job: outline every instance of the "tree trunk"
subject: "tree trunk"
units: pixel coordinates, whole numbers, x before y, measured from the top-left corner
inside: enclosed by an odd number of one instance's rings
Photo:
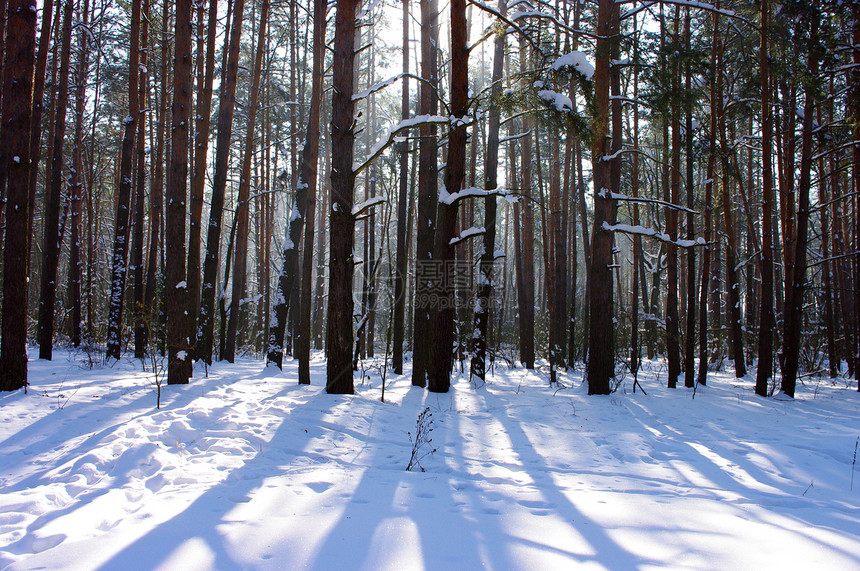
[[[5,193],[7,207],[5,245],[3,261],[3,306],[0,342],[0,391],[11,391],[27,386],[27,325],[28,219],[31,214],[28,209],[29,177],[35,175],[35,166],[30,161],[30,123],[32,115],[32,92],[35,55],[36,11],[30,9],[30,2],[22,0],[8,0],[8,31],[6,37],[6,59],[3,69],[3,84],[2,133],[0,137],[0,171],[7,173]]]
[[[431,287],[434,265],[432,260],[434,237],[436,226],[436,213],[438,176],[437,167],[437,130],[434,123],[420,125],[419,132],[420,139],[419,146],[416,250],[416,270],[413,337],[413,362],[412,385],[425,387],[427,383],[429,314],[431,307]],[[421,75],[424,81],[420,83],[419,100],[419,115],[436,115],[438,108],[436,89],[438,85],[437,68],[438,24],[438,0],[421,0]]]
[[[436,233],[434,238],[433,261],[444,271],[446,276],[450,275],[449,268],[459,272],[455,265],[454,252],[451,241],[455,238],[458,200],[450,200],[450,195],[459,192],[464,182],[467,136],[468,92],[468,66],[467,31],[465,8],[466,0],[451,0],[450,32],[451,40],[450,88],[452,117],[464,119],[451,125],[449,131],[447,161],[445,172],[445,192],[441,192],[438,204]],[[448,392],[450,385],[455,310],[453,285],[446,280],[439,296],[439,302],[431,307],[429,321],[429,336],[428,389],[432,392]]]
[[[588,357],[586,376],[589,394],[609,394],[611,390],[610,382],[614,377],[614,352],[613,265],[614,233],[603,226],[614,224],[617,205],[610,193],[614,190],[611,163],[620,160],[614,153],[613,149],[620,149],[621,141],[609,138],[610,104],[611,60],[613,45],[617,40],[618,5],[611,0],[598,0],[597,40],[595,52],[594,93],[595,108],[592,129],[593,133],[592,154],[594,194],[594,217],[591,252],[591,270],[588,276],[590,315]]]
[[[474,319],[474,352],[471,362],[471,376],[484,382],[486,373],[486,357],[488,342],[488,328],[493,292],[493,267],[495,259],[496,237],[497,196],[488,196],[485,200],[485,210],[483,250],[480,263],[480,273]],[[484,185],[486,191],[493,191],[498,187],[497,178],[499,143],[500,111],[496,103],[502,92],[502,75],[504,63],[505,34],[497,34],[494,43],[493,68],[491,81],[490,102],[488,113],[488,127],[484,173],[485,177]],[[500,0],[498,11],[504,16],[507,12],[506,0]]]
[[[775,325],[773,303],[774,298],[772,229],[773,225],[773,195],[771,147],[772,141],[772,123],[770,105],[770,87],[768,53],[768,23],[769,15],[768,0],[761,0],[760,46],[759,59],[761,82],[762,148],[762,251],[760,261],[761,287],[758,356],[758,366],[755,391],[759,396],[767,396],[769,382],[773,374],[773,330]]]
[[[143,255],[145,199],[146,167],[145,134],[146,113],[141,113],[139,118],[136,143],[137,147],[137,175],[134,208],[134,227],[132,247],[132,261],[131,268],[133,272],[134,290],[135,358],[144,359],[147,340],[147,319],[144,302],[144,278]],[[140,57],[139,106],[147,109],[148,79],[147,66],[148,62],[149,0],[141,0],[142,19],[140,41],[142,47]]]
[[[803,318],[803,300],[806,287],[806,272],[811,176],[813,157],[813,142],[814,116],[817,97],[816,88],[806,87],[802,133],[800,175],[798,187],[798,207],[795,230],[795,240],[793,270],[791,277],[791,283],[787,283],[786,294],[784,332],[784,342],[781,391],[789,396],[794,397],[798,371]],[[818,56],[818,14],[811,17],[807,65],[810,77],[817,78],[819,69]],[[794,176],[792,171],[786,176]]]
[[[69,179],[69,185],[71,200],[71,225],[69,275],[69,288],[72,308],[70,333],[74,347],[79,347],[82,340],[81,273],[80,234],[81,203],[83,195],[83,126],[86,101],[86,91],[88,68],[88,35],[86,29],[89,22],[89,0],[84,0],[82,14],[83,29],[79,32],[79,50],[76,74],[75,131],[72,156],[72,167]],[[33,140],[31,135],[31,145]]]
[[[310,384],[310,373],[309,368],[311,336],[312,290],[312,280],[315,222],[315,207],[317,188],[317,171],[319,159],[320,119],[323,95],[323,80],[325,56],[325,28],[326,4],[325,0],[314,0],[313,63],[311,82],[311,96],[306,141],[303,150],[300,175],[302,180],[306,180],[307,188],[306,205],[304,217],[306,221],[301,281],[301,290],[299,308],[300,313],[299,336],[297,340],[296,355],[299,361],[299,384]],[[322,257],[322,247],[318,255]]]
[[[129,214],[132,186],[132,167],[136,125],[139,118],[138,83],[139,71],[141,6],[139,0],[133,0],[129,55],[129,112],[123,121],[124,133],[121,149],[120,165],[115,224],[115,233],[112,260],[113,265],[109,306],[107,358],[119,359],[121,355],[122,341],[122,321],[124,294],[127,272],[128,232]]]
[[[63,154],[65,137],[66,115],[68,100],[73,4],[72,0],[67,0],[64,7],[63,24],[61,35],[59,83],[52,149],[52,167],[50,184],[46,190],[46,200],[44,218],[44,237],[42,253],[42,268],[39,307],[38,341],[40,348],[39,355],[41,359],[51,360],[54,328],[54,316],[60,247],[59,220],[63,180]]]
[[[188,309],[189,313],[188,326],[192,340],[196,343],[197,324],[201,297],[201,229],[204,192],[209,145],[215,58],[215,41],[217,33],[217,0],[210,0],[206,28],[206,43],[204,56],[204,3],[197,3],[197,74],[198,94],[195,122],[193,168],[191,176],[189,231],[187,275]]]
[[[174,70],[173,79],[174,93],[171,128],[171,148],[166,195],[165,236],[166,243],[165,270],[165,297],[169,297],[170,301],[167,305],[168,384],[187,384],[192,371],[192,335],[188,328],[188,303],[185,238],[186,202],[188,183],[188,154],[192,75],[191,38],[192,34],[192,0],[176,0],[174,45]]]
[[[356,12],[361,0],[338,0],[335,24],[331,135],[332,143],[330,237],[328,316],[326,346],[328,354],[326,392],[337,394],[352,394],[354,390],[352,368],[353,328],[354,226],[353,208],[355,176],[353,169],[354,141],[354,72],[356,21]]]
[[[257,48],[255,55],[247,114],[246,135],[241,170],[236,213],[237,220],[233,267],[231,306],[228,323],[224,359],[232,363],[235,359],[238,324],[245,288],[247,266],[251,162],[255,146],[255,133],[257,106],[262,66],[262,58],[265,47],[269,10],[269,0],[262,0]]]
[[[680,66],[675,55],[675,61],[670,64],[672,76],[672,93],[670,107],[671,140],[670,193],[669,201],[672,206],[666,208],[667,231],[670,241],[667,245],[667,276],[668,280],[666,302],[666,329],[668,388],[675,388],[681,371],[679,310],[678,303],[678,248],[676,244],[678,237],[678,211],[674,206],[679,205],[680,195],[680,157],[681,153],[680,116]],[[675,26],[675,36],[677,37],[679,22],[676,7]]]
[[[233,13],[226,67],[222,67],[222,84],[219,96],[220,103],[217,130],[215,168],[213,177],[207,237],[198,321],[197,357],[211,364],[214,341],[214,316],[224,204],[228,170],[232,139],[232,126],[235,103],[239,53],[244,7],[244,0],[234,0],[232,5]]]
[[[712,49],[712,64],[710,82],[710,130],[708,142],[708,153],[705,185],[704,212],[704,237],[705,243],[702,256],[702,267],[699,304],[699,364],[697,382],[705,386],[707,380],[708,360],[708,349],[707,336],[710,294],[709,289],[712,285],[711,255],[713,235],[713,191],[717,150],[716,146],[717,140],[718,117],[722,112],[722,83],[721,79],[722,59],[719,12],[713,12],[712,17],[713,40]],[[718,0],[716,5],[719,10],[720,4]]]
[[[407,214],[409,176],[409,141],[405,140],[398,145],[400,174],[397,213],[397,230],[394,297],[392,370],[396,374],[403,374],[403,354],[406,299],[405,290],[407,267],[408,262],[406,254]],[[403,10],[402,73],[403,73],[401,99],[401,119],[406,120],[410,114],[410,97],[408,76],[410,55],[409,42],[409,0],[403,0],[402,5]]]

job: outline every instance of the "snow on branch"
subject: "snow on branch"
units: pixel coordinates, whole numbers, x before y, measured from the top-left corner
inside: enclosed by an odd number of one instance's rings
[[[758,28],[754,23],[749,20],[739,15],[733,10],[717,8],[715,5],[709,3],[696,0],[664,0],[663,3],[666,4],[696,8],[708,11],[739,20]],[[628,18],[639,12],[648,8],[658,2],[648,1],[650,2],[642,2],[641,5],[632,8],[620,16],[621,21]],[[640,0],[616,0],[616,4],[634,3]]]
[[[404,76],[404,74],[400,73],[375,84],[360,92],[353,95],[352,99],[354,102],[362,100],[370,95],[383,89],[391,85]]]
[[[594,67],[587,59],[584,53],[580,51],[575,50],[561,56],[550,65],[550,69],[554,70],[558,70],[564,67],[569,67],[574,69],[586,79],[591,80],[594,73]]]
[[[352,214],[355,218],[371,208],[379,204],[388,202],[384,196],[380,195],[381,196],[376,196],[354,206],[352,210]]]
[[[603,222],[602,229],[611,232],[618,232],[627,234],[644,236],[653,238],[659,241],[675,245],[682,248],[689,248],[697,246],[703,246],[707,244],[704,239],[700,237],[695,240],[672,240],[668,234],[662,233],[654,229],[636,225],[637,226],[622,224],[611,225],[607,222]]]
[[[452,246],[456,245],[470,238],[481,235],[485,234],[486,232],[485,228],[481,227],[471,227],[461,232],[460,236],[453,238],[449,241],[449,245]]]
[[[420,115],[407,119],[403,120],[396,124],[389,126],[385,134],[371,149],[367,158],[362,163],[353,163],[353,170],[355,174],[358,174],[371,164],[376,157],[378,156],[395,141],[395,135],[402,131],[426,124],[449,124],[451,120],[447,117],[434,115]]]
[[[656,199],[643,198],[639,197],[632,197],[627,195],[611,192],[604,188],[599,194],[600,197],[615,200],[640,203],[645,204],[653,204],[697,215],[699,214],[699,212],[682,206]]]
[[[470,187],[454,193],[449,193],[444,186],[440,189],[439,196],[439,202],[450,205],[461,199],[470,198],[496,196],[508,196],[509,192],[504,189],[497,189],[488,191],[474,187]]]

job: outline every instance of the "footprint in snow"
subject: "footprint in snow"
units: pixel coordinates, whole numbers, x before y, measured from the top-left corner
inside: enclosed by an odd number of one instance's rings
[[[312,482],[305,485],[314,491],[314,492],[318,493],[322,493],[324,492],[333,486],[333,484],[329,482]]]

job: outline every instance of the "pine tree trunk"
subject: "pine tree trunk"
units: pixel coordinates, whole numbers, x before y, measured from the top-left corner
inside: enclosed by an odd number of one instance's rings
[[[166,193],[165,236],[165,298],[169,298],[167,311],[168,384],[187,384],[192,371],[192,337],[188,328],[188,299],[186,265],[186,206],[188,183],[188,153],[192,78],[191,38],[192,34],[192,0],[176,0],[174,47],[173,99],[171,127],[171,146]]]
[[[397,230],[394,295],[393,340],[392,369],[395,374],[403,374],[403,353],[406,297],[405,286],[408,260],[406,256],[407,248],[406,240],[409,175],[409,141],[405,140],[398,145],[400,175],[397,212]],[[410,114],[409,67],[409,20],[410,16],[409,0],[402,0],[403,13],[402,69],[403,77],[401,87],[401,119],[406,120]]]
[[[671,143],[669,202],[673,205],[666,208],[667,231],[670,241],[667,245],[667,275],[668,279],[666,301],[666,331],[668,387],[675,388],[681,372],[680,339],[679,307],[678,300],[678,248],[676,244],[678,237],[678,211],[674,206],[679,205],[680,195],[680,157],[681,153],[680,116],[680,67],[677,61],[670,64],[672,76],[672,93],[670,108]],[[678,31],[678,16],[676,7],[675,26],[675,37]]]
[[[429,314],[433,292],[428,284],[432,282],[434,263],[431,259],[433,253],[434,235],[436,228],[436,213],[438,176],[437,169],[437,130],[434,123],[420,125],[419,131],[419,149],[416,248],[416,270],[413,337],[413,362],[412,385],[425,387],[427,383]],[[423,79],[419,89],[419,115],[435,115],[438,110],[438,103],[435,89],[438,85],[437,68],[438,20],[438,0],[421,0],[421,75]]]
[[[485,199],[484,210],[485,214],[483,244],[483,252],[480,263],[477,297],[474,319],[474,352],[471,362],[471,376],[484,382],[486,373],[489,320],[492,306],[496,236],[497,196],[490,196]],[[502,94],[502,75],[504,63],[505,35],[499,34],[495,37],[491,85],[487,140],[485,152],[484,181],[485,191],[494,191],[498,185],[497,178],[499,145],[500,111],[495,103]],[[507,12],[506,0],[500,0],[498,11],[504,16]]]
[[[708,154],[706,172],[704,206],[704,235],[705,245],[703,249],[699,307],[699,364],[697,382],[705,386],[707,380],[708,362],[708,346],[707,337],[710,295],[709,290],[712,285],[711,254],[713,235],[713,192],[717,151],[716,144],[717,139],[718,117],[722,112],[722,92],[721,71],[722,59],[719,12],[713,12],[712,17],[713,40],[712,49],[712,65],[710,81],[710,130],[708,142]],[[721,4],[717,1],[717,9]]]
[[[614,378],[615,356],[613,293],[613,261],[614,233],[604,227],[615,223],[616,202],[611,196],[614,181],[611,172],[611,163],[620,159],[603,160],[613,154],[613,147],[620,149],[621,141],[609,138],[610,107],[611,59],[614,43],[618,41],[617,30],[618,6],[611,0],[598,0],[597,40],[595,54],[594,90],[595,112],[592,128],[593,136],[591,155],[594,184],[594,217],[591,252],[591,270],[588,276],[590,315],[587,370],[588,394],[610,394],[610,381]]]
[[[197,325],[201,293],[201,229],[207,161],[209,146],[215,58],[215,41],[217,33],[217,0],[210,0],[206,27],[205,54],[204,53],[204,6],[202,2],[197,4],[197,89],[199,94],[195,118],[193,170],[191,176],[189,231],[187,274],[188,307],[189,315],[188,327],[192,340],[196,343]]]
[[[144,302],[144,278],[143,255],[145,199],[146,167],[145,134],[146,113],[140,113],[137,129],[137,174],[135,194],[131,269],[133,273],[134,291],[135,358],[144,359],[147,340],[147,318]],[[149,0],[141,0],[142,19],[140,41],[142,47],[140,57],[139,105],[143,108],[147,107],[148,80],[147,63],[148,65]]]
[[[325,55],[325,28],[326,4],[325,0],[314,0],[313,61],[311,81],[311,96],[306,139],[303,151],[301,167],[301,179],[307,181],[306,207],[304,216],[306,220],[301,280],[299,336],[297,340],[296,356],[299,361],[299,384],[310,384],[310,372],[309,368],[311,335],[312,297],[312,280],[317,184],[317,171],[319,159],[320,122],[323,93],[323,79]],[[323,251],[320,246],[318,255],[322,257]]]
[[[88,70],[88,35],[86,29],[89,22],[89,0],[84,0],[82,14],[81,13],[83,28],[79,33],[79,48],[76,74],[75,129],[72,157],[72,167],[69,179],[69,186],[71,205],[71,225],[69,275],[69,287],[71,302],[71,318],[70,335],[74,347],[79,347],[82,340],[81,268],[80,243],[80,231],[81,203],[83,195],[83,127],[86,98],[86,90]],[[31,135],[31,145],[33,140]]]
[[[450,242],[455,238],[458,200],[442,200],[462,189],[464,179],[467,138],[467,126],[464,120],[451,125],[449,131],[447,161],[445,172],[445,192],[441,192],[437,208],[437,224],[434,238],[433,261],[449,276],[448,268],[459,270],[455,266],[454,249]],[[447,392],[450,387],[455,310],[454,293],[450,283],[444,283],[439,296],[439,302],[430,308],[429,325],[430,329],[429,336],[428,389],[432,392]],[[466,119],[468,112],[468,57],[465,0],[451,0],[450,32],[451,42],[450,86],[451,100],[451,112],[453,117]]]
[[[39,355],[41,359],[51,360],[54,328],[54,318],[60,247],[59,220],[61,199],[63,184],[63,166],[66,118],[68,102],[73,5],[72,0],[67,0],[64,9],[60,53],[59,87],[52,145],[52,170],[50,183],[46,191],[44,222],[44,238],[42,252],[42,268],[39,307],[38,341],[40,348]]]
[[[251,162],[255,147],[255,133],[257,106],[259,95],[263,53],[265,49],[269,11],[269,0],[262,0],[257,48],[255,55],[250,94],[247,110],[247,127],[241,170],[236,212],[237,222],[234,256],[231,309],[228,323],[224,359],[232,363],[235,359],[239,315],[241,311],[246,282],[249,224],[249,209],[251,174]]]
[[[123,121],[124,133],[122,140],[115,224],[115,233],[112,260],[111,289],[109,304],[107,357],[117,359],[121,357],[122,339],[122,323],[124,295],[127,273],[127,265],[129,212],[132,188],[132,167],[136,125],[139,118],[138,83],[139,71],[141,6],[139,0],[134,0],[132,4],[132,14],[129,55],[129,112]]]
[[[3,84],[2,133],[0,137],[0,171],[7,173],[5,193],[7,207],[5,244],[3,262],[3,308],[0,334],[0,391],[11,391],[27,386],[27,327],[28,219],[31,215],[28,208],[29,176],[35,176],[35,166],[30,163],[30,132],[32,113],[32,92],[35,57],[36,13],[25,0],[10,0],[8,4],[8,31],[6,37],[6,60],[3,69]]]
[[[810,192],[813,155],[813,141],[814,117],[817,97],[815,92],[817,88],[806,87],[805,97],[801,149],[800,178],[798,184],[798,209],[796,219],[793,270],[786,292],[784,331],[784,342],[781,390],[786,395],[794,397],[799,367],[799,359],[803,321],[803,303],[806,286],[806,268],[810,203]],[[810,22],[810,34],[807,65],[810,77],[817,79],[819,70],[818,57],[818,19],[814,15]],[[793,176],[792,172],[786,176]]]
[[[156,317],[160,318],[160,313],[154,305],[155,295],[157,287],[157,277],[162,273],[157,270],[161,259],[162,235],[162,222],[164,187],[165,132],[167,108],[169,47],[170,43],[167,39],[167,27],[169,19],[169,2],[163,0],[162,12],[161,60],[159,77],[160,83],[159,100],[155,141],[155,151],[153,175],[150,187],[150,207],[149,211],[150,231],[150,238],[147,256],[147,269],[144,305],[152,314],[151,323],[156,323]]]
[[[755,391],[759,396],[767,396],[769,382],[773,374],[773,332],[775,325],[773,304],[774,296],[773,243],[772,239],[773,217],[773,194],[771,149],[772,139],[772,122],[770,106],[770,87],[768,53],[768,23],[769,15],[768,0],[761,0],[760,48],[759,59],[761,82],[762,148],[762,244],[760,264],[761,282],[758,357],[758,366]]]
[[[337,394],[350,394],[354,392],[352,365],[353,325],[354,228],[353,208],[355,177],[353,169],[354,141],[354,105],[353,96],[356,23],[356,13],[361,0],[338,0],[335,25],[331,135],[332,143],[329,279],[328,314],[326,345],[328,355],[326,392]]]
[[[219,265],[221,234],[226,186],[232,139],[232,129],[237,79],[239,54],[244,8],[244,0],[235,0],[232,4],[232,25],[229,37],[225,42],[229,41],[226,59],[226,66],[222,67],[222,75],[219,99],[219,112],[217,130],[215,168],[213,176],[207,237],[198,321],[197,357],[211,365],[214,342],[215,303]]]

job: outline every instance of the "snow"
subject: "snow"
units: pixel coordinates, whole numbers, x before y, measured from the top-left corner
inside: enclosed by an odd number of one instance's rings
[[[538,97],[550,104],[559,112],[571,112],[573,109],[573,104],[570,98],[565,95],[552,90],[538,90],[537,93]]]
[[[371,198],[354,206],[352,210],[352,215],[356,216],[371,208],[376,205],[386,203],[387,201],[384,195],[379,195]]]
[[[454,245],[466,240],[472,237],[484,234],[486,232],[485,228],[481,227],[470,227],[470,228],[463,230],[459,236],[453,238],[449,241],[449,245]]]
[[[123,358],[112,367],[86,368],[86,354],[56,350],[54,361],[30,360],[30,391],[0,394],[0,569],[567,569],[571,568],[806,569],[852,569],[860,562],[860,468],[853,466],[860,398],[854,383],[807,378],[791,403],[756,397],[753,376],[736,380],[731,372],[710,374],[706,388],[666,390],[665,362],[645,361],[639,381],[648,393],[633,393],[629,376],[612,396],[588,396],[581,372],[558,372],[562,385],[549,387],[547,373],[495,366],[477,391],[465,376],[454,378],[450,394],[432,394],[411,385],[409,363],[404,376],[389,375],[383,404],[377,370],[348,397],[324,394],[325,363],[319,353],[311,360],[311,386],[298,386],[295,361],[286,359],[283,373],[257,359],[196,369],[190,385],[162,385],[162,409],[155,410],[154,375],[138,361]],[[421,447],[423,471],[406,472],[418,415],[427,407],[432,417],[431,445]]]
[[[585,79],[590,80],[593,76],[594,72],[594,68],[583,52],[575,50],[563,55],[557,59],[551,64],[550,69],[554,70],[558,70],[564,67],[571,67],[582,75]]]

